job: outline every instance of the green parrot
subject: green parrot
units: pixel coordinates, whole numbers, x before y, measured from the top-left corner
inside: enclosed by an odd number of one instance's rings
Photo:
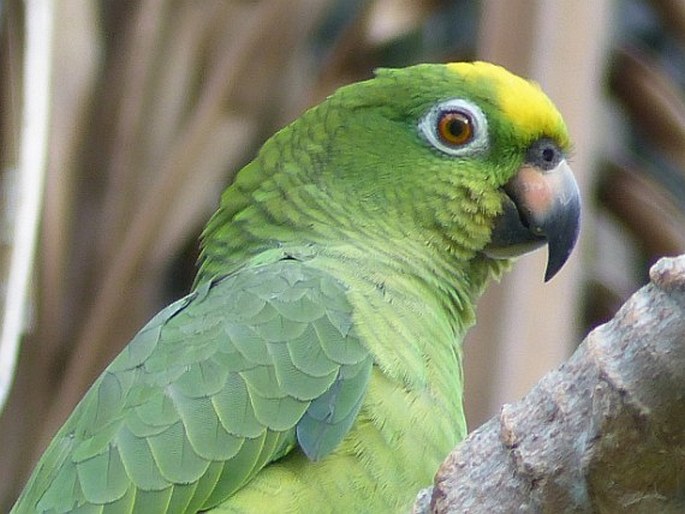
[[[475,319],[474,305],[490,278],[499,278],[514,256],[548,245],[547,280],[566,262],[579,234],[580,195],[566,158],[571,143],[561,115],[537,85],[486,62],[417,65],[402,69],[381,69],[373,79],[344,87],[267,140],[255,159],[239,172],[204,231],[199,270],[192,292],[159,312],[120,353],[95,382],[43,454],[11,513],[185,513],[408,512],[418,490],[430,484],[440,463],[467,432],[463,408],[462,338]]]

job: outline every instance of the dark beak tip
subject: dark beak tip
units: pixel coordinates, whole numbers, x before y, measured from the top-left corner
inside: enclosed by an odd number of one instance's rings
[[[572,252],[573,246],[571,246],[562,254],[553,254],[552,248],[548,247],[548,261],[547,266],[545,271],[544,282],[546,283],[550,281],[561,269],[565,264],[569,257]]]
[[[568,256],[562,259],[553,259],[549,256],[547,266],[545,271],[544,280],[545,283],[549,282],[561,269],[565,263],[568,258]],[[568,255],[570,256],[570,251]]]
[[[548,242],[548,261],[545,273],[544,281],[548,282],[560,271],[567,261],[576,245],[579,236],[580,226],[580,207],[579,196],[577,201],[570,208],[567,216],[561,226],[556,226],[553,232],[556,236],[551,238]]]

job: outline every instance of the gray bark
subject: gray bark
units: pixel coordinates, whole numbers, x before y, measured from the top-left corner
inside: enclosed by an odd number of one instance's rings
[[[424,492],[414,508],[414,513],[566,513],[653,513],[685,512],[685,260],[685,255],[661,260],[650,270],[651,282],[632,296],[611,321],[592,331],[569,360],[545,376],[522,401],[502,407],[500,414],[475,431],[451,453],[437,473],[433,490]]]

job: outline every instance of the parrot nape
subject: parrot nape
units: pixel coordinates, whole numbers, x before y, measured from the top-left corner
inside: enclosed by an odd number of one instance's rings
[[[418,65],[401,69],[380,69],[373,79],[343,87],[271,137],[223,194],[219,208],[203,231],[199,269],[192,293],[163,309],[137,334],[95,382],[43,454],[12,513],[49,513],[408,512],[419,489],[429,485],[440,463],[467,432],[463,409],[462,338],[475,319],[474,305],[490,278],[499,278],[514,256],[548,245],[547,281],[563,266],[575,244],[579,228],[580,204],[578,188],[565,158],[571,143],[561,115],[537,85],[487,62]]]

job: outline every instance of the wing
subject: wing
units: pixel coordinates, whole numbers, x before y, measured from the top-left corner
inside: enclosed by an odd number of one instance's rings
[[[348,431],[359,410],[372,368],[372,358],[356,336],[344,286],[323,272],[291,259],[240,271],[228,277],[204,285],[190,295],[167,307],[148,323],[96,381],[47,449],[13,512],[194,512],[217,505],[246,484],[262,467],[288,453],[297,443],[310,459],[320,459],[336,447]]]

